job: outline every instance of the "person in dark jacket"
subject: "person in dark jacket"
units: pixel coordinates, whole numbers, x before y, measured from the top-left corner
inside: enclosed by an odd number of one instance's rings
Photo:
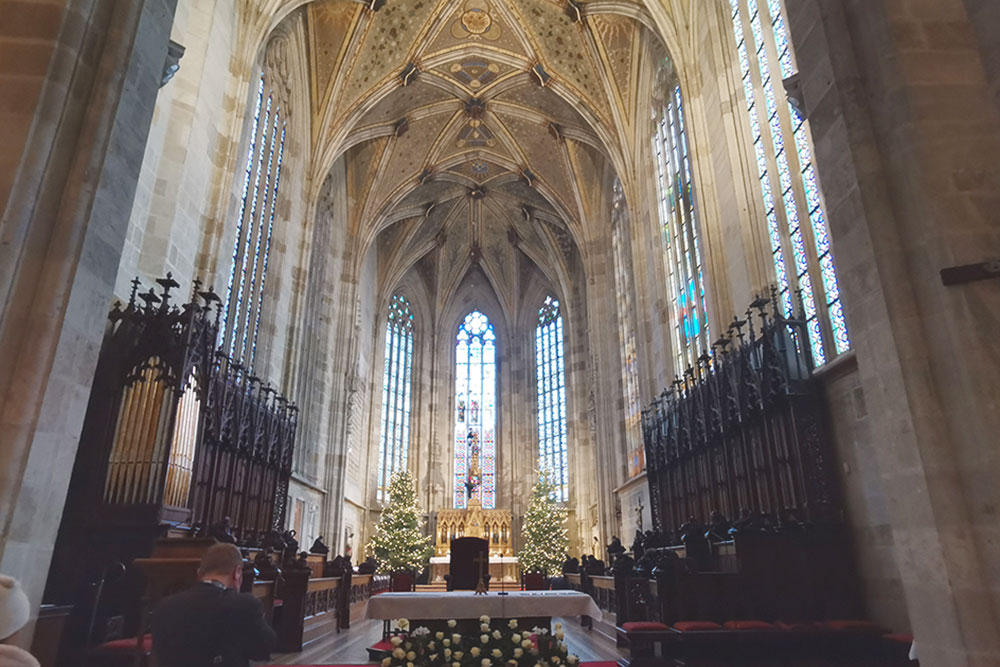
[[[218,543],[209,548],[203,556],[198,571],[199,583],[192,588],[164,599],[154,608],[152,621],[153,649],[159,667],[247,667],[250,660],[267,660],[275,642],[275,632],[265,620],[260,602],[250,594],[238,592],[242,584],[243,558],[234,544]]]

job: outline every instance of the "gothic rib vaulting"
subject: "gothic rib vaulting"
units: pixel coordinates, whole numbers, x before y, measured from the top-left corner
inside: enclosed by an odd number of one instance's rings
[[[358,391],[372,391],[371,416],[350,415],[350,438],[371,442],[367,470],[378,470],[375,480],[359,480],[363,499],[380,496],[392,470],[413,461],[427,510],[464,506],[462,482],[464,436],[453,416],[458,404],[451,361],[458,325],[474,308],[486,313],[498,336],[494,426],[484,447],[486,506],[523,510],[532,471],[545,461],[531,457],[537,433],[525,415],[536,411],[530,383],[535,373],[532,341],[545,297],[561,298],[567,333],[563,365],[587,363],[587,262],[598,272],[598,260],[579,249],[609,242],[607,185],[620,173],[628,185],[641,149],[651,130],[649,92],[674,73],[647,11],[637,3],[560,4],[546,0],[520,2],[469,0],[465,2],[416,2],[366,6],[344,1],[313,2],[300,9],[309,67],[315,182],[320,182],[339,159],[345,166],[349,232],[359,260],[370,247],[377,253],[377,318],[393,297],[405,298],[414,316],[410,344],[416,347],[399,373],[413,373],[413,389],[400,401],[382,384],[403,385],[403,379],[390,381],[391,363],[372,358],[370,378],[360,379]],[[591,425],[595,399],[590,370],[573,370],[556,411],[564,411],[555,447],[569,505],[575,544],[600,540]],[[345,534],[363,531],[364,517],[345,518]],[[295,20],[286,18],[277,32],[294,29]],[[406,423],[393,416],[404,402]],[[358,398],[359,412],[369,404]]]

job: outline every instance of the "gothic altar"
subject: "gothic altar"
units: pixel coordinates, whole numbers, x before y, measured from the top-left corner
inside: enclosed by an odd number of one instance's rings
[[[515,582],[519,580],[517,560],[513,553],[513,534],[512,515],[510,510],[496,509],[483,509],[476,492],[481,482],[478,439],[475,433],[470,432],[468,443],[470,451],[470,465],[466,476],[467,508],[445,509],[437,511],[435,533],[435,554],[431,559],[431,583],[444,582],[444,576],[449,570],[451,540],[462,537],[479,537],[488,540],[490,559],[489,571],[493,581]]]

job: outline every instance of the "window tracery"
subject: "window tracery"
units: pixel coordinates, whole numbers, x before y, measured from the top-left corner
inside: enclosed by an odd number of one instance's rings
[[[675,371],[679,376],[685,368],[697,366],[700,355],[709,350],[711,341],[707,313],[704,271],[700,242],[699,222],[692,176],[691,160],[685,125],[683,99],[679,83],[672,78],[663,90],[664,97],[653,139],[653,153],[656,163],[656,178],[659,200],[659,215],[664,237],[665,264],[672,315]]]
[[[549,295],[538,311],[538,322],[535,335],[537,398],[538,458],[539,470],[548,471],[551,480],[555,487],[555,501],[568,502],[568,477],[566,403],[563,321],[558,300]]]
[[[412,373],[414,341],[414,317],[409,300],[394,294],[389,305],[387,316],[381,416],[381,425],[376,492],[378,502],[388,500],[385,496],[393,472],[407,469],[412,398]]]
[[[780,0],[730,0],[732,23],[746,103],[746,112],[750,126],[780,299],[786,316],[796,315],[794,294],[799,291],[809,332],[814,364],[819,365],[850,349],[851,345],[841,300],[836,266],[833,256],[822,195],[812,156],[811,137],[807,119],[789,102],[783,102],[782,79],[787,80],[798,74]],[[792,259],[790,266],[785,258],[790,251]],[[778,187],[777,197],[773,185]]]
[[[286,120],[265,72],[260,75],[250,131],[250,136],[244,172],[240,206],[225,298],[224,316],[220,324],[220,343],[231,357],[252,368],[256,359],[260,328],[263,296],[265,291],[286,132]]]
[[[468,314],[459,328],[456,341],[455,439],[454,444],[454,508],[465,508],[467,504],[466,481],[472,462],[477,459],[481,476],[475,494],[484,509],[493,509],[496,505],[496,437],[497,357],[496,338],[493,327],[486,315],[477,310]]]

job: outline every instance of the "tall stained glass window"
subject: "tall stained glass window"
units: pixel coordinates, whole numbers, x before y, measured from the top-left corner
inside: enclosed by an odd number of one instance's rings
[[[385,496],[393,472],[407,468],[410,428],[413,343],[413,324],[414,318],[409,302],[401,296],[395,295],[389,304],[386,333],[381,416],[381,428],[377,480],[377,497],[379,501],[388,500]]]
[[[811,137],[807,120],[785,97],[783,82],[798,72],[789,38],[781,0],[730,0],[732,21],[746,103],[746,111],[753,141],[771,248],[782,305],[786,316],[796,314],[794,293],[800,290],[814,361],[818,366],[849,349],[851,345],[839,291],[838,279],[829,236],[823,199],[812,155]],[[791,253],[791,265],[786,259]]]
[[[465,508],[467,504],[466,485],[471,464],[476,461],[482,477],[475,493],[483,508],[490,509],[496,506],[496,466],[497,356],[496,339],[493,328],[486,315],[474,310],[466,316],[458,331],[456,342],[456,357],[454,499],[456,508]]]
[[[263,72],[257,86],[246,161],[232,258],[225,297],[225,315],[220,327],[220,342],[231,357],[250,367],[255,363],[260,326],[262,303],[265,289],[286,130],[286,126],[282,111],[267,83]]]
[[[663,228],[669,293],[673,316],[675,372],[679,375],[687,367],[697,365],[698,356],[710,349],[710,336],[705,294],[704,277],[690,155],[684,120],[684,108],[680,85],[674,84],[668,92],[653,140],[653,153],[656,159],[660,220]]]
[[[625,405],[625,428],[627,451],[631,451],[642,446],[640,427],[642,408],[639,395],[638,364],[635,328],[633,322],[633,289],[631,256],[628,245],[628,231],[629,217],[621,181],[615,180],[612,204],[612,240],[615,269],[615,288],[618,306],[618,321],[619,333],[622,346],[621,352],[623,375],[622,379]]]
[[[564,345],[563,322],[558,301],[549,295],[539,310],[539,316],[535,336],[537,392],[538,458],[539,470],[548,471],[555,488],[555,500],[566,502],[568,498],[567,430],[566,421],[566,393],[564,377]]]

